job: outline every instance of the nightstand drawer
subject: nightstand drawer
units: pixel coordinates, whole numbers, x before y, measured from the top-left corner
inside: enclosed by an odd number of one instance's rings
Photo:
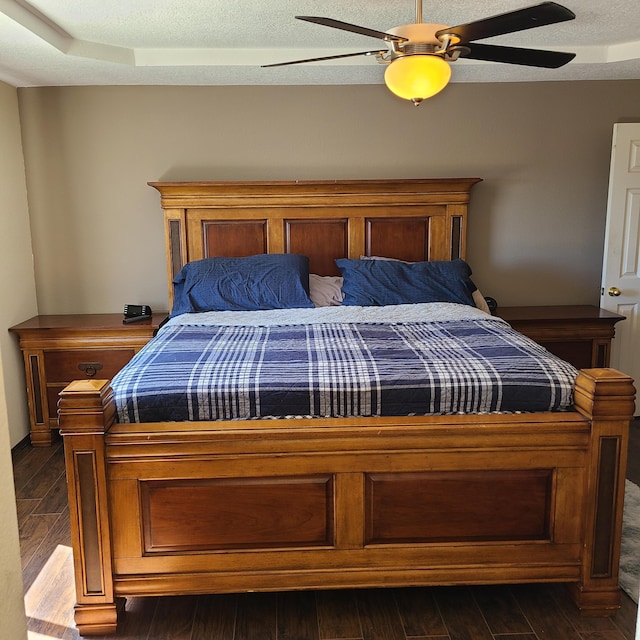
[[[55,416],[59,392],[71,381],[86,378],[111,379],[135,354],[135,349],[87,349],[85,350],[57,351],[45,351],[43,356],[45,371],[47,401],[50,415]]]
[[[95,377],[101,379],[110,379],[134,356],[134,349],[85,349],[87,350],[48,351],[44,353],[44,361],[47,383],[64,383],[63,386],[75,379],[80,379],[88,377]]]

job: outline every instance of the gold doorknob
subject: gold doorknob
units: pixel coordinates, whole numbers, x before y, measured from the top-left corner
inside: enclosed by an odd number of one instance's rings
[[[613,297],[617,297],[621,295],[621,292],[617,287],[613,286],[608,289],[608,295],[609,295]]]

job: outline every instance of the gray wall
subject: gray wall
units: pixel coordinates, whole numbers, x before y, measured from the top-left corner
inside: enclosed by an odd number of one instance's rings
[[[0,389],[0,430],[8,429],[11,446],[17,444],[28,431],[28,419],[23,360],[17,345],[17,338],[6,330],[10,327],[37,313],[35,281],[27,198],[27,192],[18,107],[17,90],[0,82],[0,192],[2,196],[0,203],[0,289],[0,369],[4,370],[4,377]]]
[[[2,196],[0,203],[0,272],[3,276],[0,280],[0,559],[0,636],[19,640],[27,637],[24,603],[22,596],[22,580],[16,508],[10,447],[18,443],[28,432],[28,423],[23,365],[15,337],[7,332],[8,327],[36,313],[35,286],[31,248],[24,164],[20,135],[17,89],[0,82],[0,192]]]
[[[383,86],[273,87],[68,87],[19,89],[19,96],[40,313],[116,312],[127,302],[166,307],[164,244],[159,194],[145,183],[160,180],[215,180],[328,179],[459,176],[484,178],[471,194],[468,258],[480,288],[503,304],[598,303],[612,128],[615,121],[640,120],[640,81],[501,84],[455,84],[417,108],[392,96]]]

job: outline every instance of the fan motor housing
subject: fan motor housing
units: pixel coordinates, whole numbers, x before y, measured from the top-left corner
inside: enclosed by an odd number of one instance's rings
[[[398,43],[399,49],[408,44],[430,44],[438,47],[443,44],[435,35],[437,31],[450,28],[446,25],[426,23],[415,23],[413,24],[401,25],[387,30],[387,32],[396,35],[409,39],[409,43]]]

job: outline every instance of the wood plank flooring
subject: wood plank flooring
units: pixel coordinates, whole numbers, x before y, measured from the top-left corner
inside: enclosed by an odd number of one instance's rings
[[[634,640],[638,606],[624,594],[621,609],[615,618],[582,618],[559,585],[519,585],[514,586],[384,589],[365,589],[349,591],[324,591],[127,599],[125,613],[121,615],[116,639],[132,640]],[[32,448],[26,440],[13,450],[13,459],[28,626],[31,640],[76,640],[80,637],[73,623],[74,589],[62,444],[58,439],[52,447]],[[637,484],[640,479],[640,421],[633,425],[628,476]]]

